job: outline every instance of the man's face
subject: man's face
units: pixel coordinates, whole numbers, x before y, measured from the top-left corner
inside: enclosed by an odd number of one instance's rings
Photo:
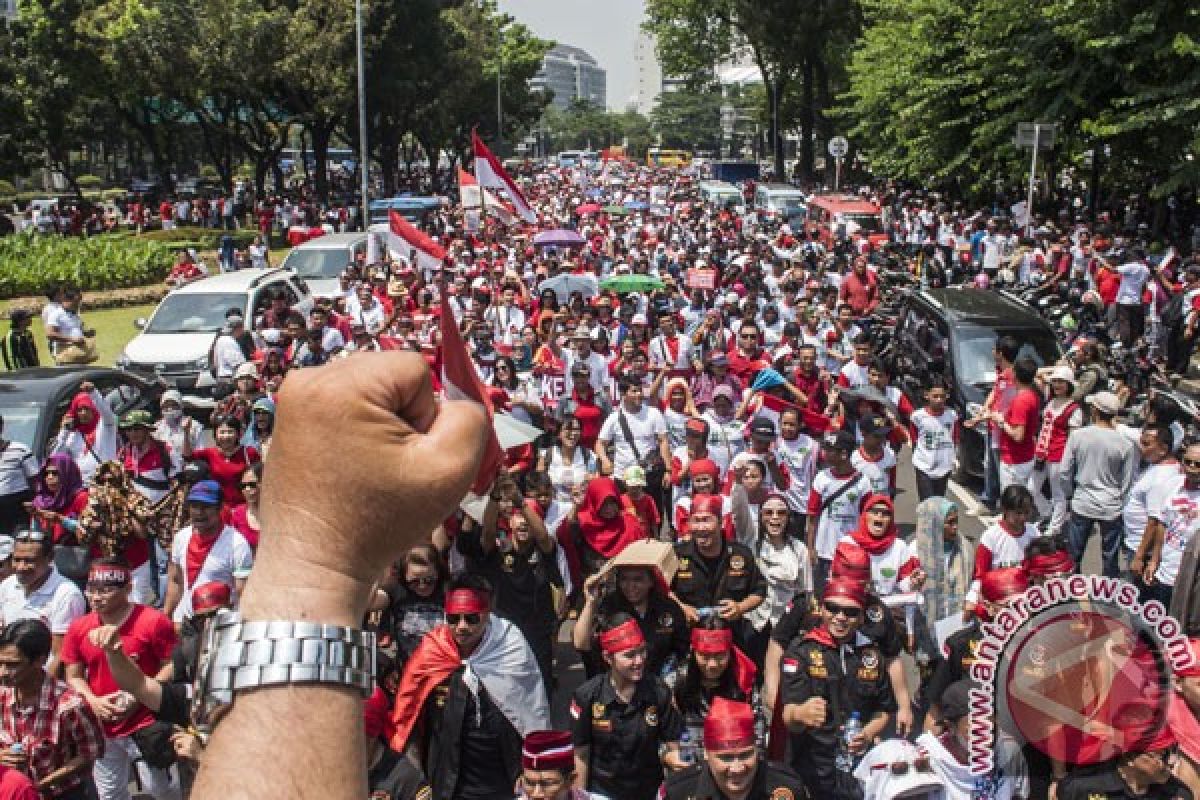
[[[696,544],[701,551],[712,551],[718,543],[717,539],[720,525],[719,516],[710,512],[693,512],[689,518],[688,525]]]
[[[502,297],[503,301],[506,306],[511,306],[515,301],[515,290],[506,287],[503,292]]]
[[[7,645],[0,647],[0,686],[11,688],[21,685],[43,668],[44,660],[36,663],[24,657],[16,645]]]
[[[799,350],[797,354],[797,361],[799,370],[804,373],[811,373],[815,367],[816,361],[816,354],[814,349],[806,347]]]
[[[675,333],[675,321],[672,315],[663,314],[659,319],[659,326],[663,335],[668,336],[673,336]]]
[[[1185,450],[1182,460],[1182,464],[1187,484],[1193,488],[1200,486],[1200,445],[1191,445]]]
[[[796,413],[788,413],[780,418],[780,433],[782,438],[789,441],[795,440],[798,436],[800,431],[800,424]]]
[[[871,351],[870,344],[856,344],[854,347],[854,358],[857,364],[864,367],[870,359]]]
[[[640,681],[644,674],[647,650],[644,644],[633,649],[614,654],[604,656],[611,670],[626,681],[633,683]]]
[[[93,609],[102,614],[118,613],[129,605],[129,585],[120,586],[104,585],[90,585],[86,587],[85,593],[86,597]]]
[[[482,639],[490,616],[489,611],[452,614],[446,614],[446,619],[460,653],[471,653]]]
[[[520,779],[523,791],[530,800],[568,800],[570,796],[571,775],[566,774],[561,770],[545,770],[523,769]]]
[[[759,333],[757,329],[748,325],[744,325],[739,329],[738,338],[738,347],[744,352],[750,352],[757,349]]]
[[[624,400],[628,408],[638,408],[642,405],[643,399],[643,387],[639,384],[632,384],[626,390],[624,394]]]
[[[617,581],[618,587],[626,599],[632,604],[636,604],[645,600],[653,587],[653,580],[645,569],[620,569],[617,574]]]
[[[1143,459],[1150,463],[1157,463],[1165,454],[1165,448],[1160,447],[1157,435],[1153,429],[1147,428],[1142,431],[1139,442]]]
[[[862,609],[845,599],[831,599],[823,603],[822,610],[822,619],[826,628],[835,639],[843,640],[853,634],[858,627],[862,616]]]
[[[821,449],[823,453],[826,461],[830,466],[836,470],[843,470],[848,460],[848,454],[839,448],[826,446]]]
[[[220,529],[221,525],[220,512],[220,506],[196,502],[188,502],[187,507],[193,527],[206,534],[210,534]]]
[[[19,584],[27,588],[34,586],[48,574],[51,568],[52,558],[51,554],[44,551],[40,543],[34,542],[16,542],[12,558],[13,571],[17,575]]]
[[[853,310],[845,306],[838,311],[838,320],[844,328],[848,328],[853,321]]]
[[[756,775],[758,764],[757,752],[754,746],[734,750],[706,751],[706,757],[708,766],[717,788],[727,797],[741,796],[749,791]]]

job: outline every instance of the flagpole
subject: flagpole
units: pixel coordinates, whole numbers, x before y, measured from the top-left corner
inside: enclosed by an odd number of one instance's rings
[[[362,230],[365,232],[369,230],[369,154],[368,150],[364,55],[363,38],[362,0],[355,0],[356,44],[358,109],[360,133],[360,173],[361,181],[360,190],[361,194],[360,203]]]

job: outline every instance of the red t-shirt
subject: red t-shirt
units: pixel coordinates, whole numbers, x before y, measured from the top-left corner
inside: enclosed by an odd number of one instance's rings
[[[1037,437],[1040,427],[1040,404],[1038,395],[1033,389],[1022,388],[1017,391],[1005,415],[1005,422],[1011,426],[1023,425],[1025,429],[1023,441],[1017,442],[1001,429],[999,440],[999,454],[1002,462],[1011,465],[1024,464],[1034,459],[1035,455]]]
[[[0,767],[0,800],[38,800],[41,796],[34,787],[30,779],[16,769]]]
[[[223,502],[228,506],[235,506],[245,501],[240,488],[241,478],[248,466],[261,460],[256,448],[240,445],[231,457],[226,457],[217,447],[201,448],[193,451],[193,458],[204,460],[209,466],[211,478],[221,485]]]
[[[154,676],[170,659],[178,638],[170,618],[158,610],[135,603],[128,617],[119,629],[123,652],[138,665],[144,674]],[[89,641],[88,634],[103,624],[97,612],[92,612],[71,623],[64,637],[61,650],[61,660],[64,665],[83,664],[88,685],[96,696],[105,696],[121,691],[111,673],[104,652]],[[117,723],[102,723],[106,738],[116,738],[128,736],[153,722],[153,716],[147,707],[137,705],[134,711]]]

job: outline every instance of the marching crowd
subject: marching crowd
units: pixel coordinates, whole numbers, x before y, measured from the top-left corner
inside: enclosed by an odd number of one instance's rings
[[[963,419],[938,375],[915,397],[900,391],[877,334],[888,325],[883,252],[863,232],[825,243],[801,225],[700,202],[692,182],[674,171],[607,165],[603,171],[546,170],[525,183],[542,227],[576,230],[580,244],[542,248],[524,230],[447,208],[428,225],[442,256],[406,247],[380,263],[347,264],[339,293],[303,316],[282,297],[251,320],[231,312],[213,350],[220,397],[207,425],[187,414],[178,391],[163,392],[158,412],[113,413],[116,401],[84,383],[40,464],[25,444],[0,438],[0,766],[0,798],[128,798],[131,777],[142,792],[164,799],[189,791],[209,738],[188,696],[206,625],[240,601],[260,544],[259,491],[275,433],[275,395],[293,371],[325,370],[382,349],[421,353],[441,388],[447,330],[461,337],[493,409],[537,428],[539,437],[505,450],[498,478],[393,563],[379,566],[364,627],[376,635],[376,685],[363,713],[371,798],[729,798],[1189,798],[1200,789],[1200,671],[1177,675],[1162,699],[1172,724],[1145,725],[1151,699],[1117,719],[1126,747],[1100,763],[1075,763],[1013,738],[1002,738],[994,772],[978,777],[968,767],[970,669],[986,623],[1030,586],[1079,571],[1092,532],[1100,531],[1103,575],[1129,579],[1146,600],[1188,606],[1200,512],[1200,451],[1177,407],[1151,395],[1128,426],[1130,392],[1103,371],[1106,337],[1132,345],[1151,332],[1176,373],[1187,371],[1200,303],[1200,262],[1150,261],[1138,235],[1051,219],[1026,241],[1007,223],[910,195],[881,195],[900,269],[926,283],[1052,285],[1060,278],[1086,282],[1114,312],[1099,337],[1077,339],[1062,363],[1039,363],[1011,336],[996,340],[994,381],[982,410]],[[948,485],[964,425],[987,435],[984,532],[966,542]],[[918,495],[915,518],[903,519],[894,502],[902,476]],[[329,462],[305,465],[331,483],[339,481],[338,443],[329,441]],[[54,292],[69,315],[78,295]],[[1182,296],[1179,319],[1164,312]]]

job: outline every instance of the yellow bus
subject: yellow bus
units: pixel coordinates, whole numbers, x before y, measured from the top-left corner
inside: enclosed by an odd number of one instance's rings
[[[688,166],[692,160],[692,153],[683,150],[665,149],[654,147],[648,150],[646,162],[649,167],[669,167],[678,168]]]

